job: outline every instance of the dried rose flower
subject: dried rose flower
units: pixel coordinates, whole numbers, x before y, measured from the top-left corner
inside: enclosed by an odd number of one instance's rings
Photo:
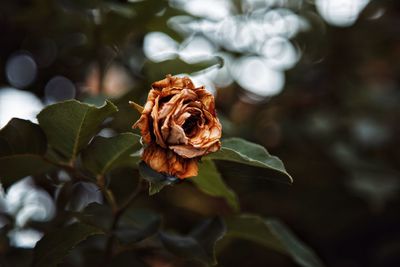
[[[169,75],[163,80],[153,83],[143,110],[139,119],[132,127],[139,128],[146,146],[143,153],[142,158],[146,164],[156,171],[181,178],[181,179],[196,176],[198,172],[197,162],[202,156],[219,150],[222,127],[216,115],[214,99],[213,95],[203,87],[195,88],[191,80],[187,77],[180,78]]]

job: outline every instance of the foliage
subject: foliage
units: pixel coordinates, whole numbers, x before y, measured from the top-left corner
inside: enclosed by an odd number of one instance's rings
[[[87,225],[78,223],[74,223],[66,227],[47,234],[37,244],[35,248],[35,254],[32,266],[55,266],[60,263],[66,254],[75,246],[80,242],[92,235],[100,234],[103,232],[97,228]]]
[[[97,135],[105,119],[118,110],[111,102],[107,102],[100,108],[73,100],[47,106],[38,116],[39,125],[23,120],[13,119],[0,132],[2,145],[6,148],[0,158],[0,176],[5,185],[15,182],[24,176],[55,172],[62,170],[68,173],[71,183],[84,182],[96,183],[107,199],[111,212],[93,212],[103,210],[102,205],[92,206],[81,213],[77,211],[71,214],[81,222],[72,224],[65,221],[61,224],[65,227],[48,233],[37,243],[34,253],[33,266],[56,266],[72,248],[91,235],[105,233],[109,236],[106,248],[106,255],[118,250],[115,238],[122,244],[134,245],[149,238],[158,238],[165,249],[178,257],[197,260],[209,265],[217,264],[214,252],[215,243],[225,235],[225,221],[220,217],[207,220],[195,229],[186,237],[165,232],[161,227],[159,215],[137,210],[126,211],[142,190],[141,177],[136,188],[124,203],[117,203],[114,194],[108,185],[107,178],[112,171],[122,167],[135,169],[139,167],[141,176],[149,182],[150,195],[157,193],[166,185],[176,184],[177,178],[165,176],[152,170],[143,162],[138,165],[136,156],[141,148],[140,137],[132,133],[121,133],[108,138]],[[199,176],[191,181],[203,192],[214,197],[221,197],[231,206],[233,214],[239,212],[238,196],[227,186],[212,159],[235,162],[256,168],[269,170],[269,177],[284,182],[292,182],[279,158],[272,156],[262,147],[239,138],[224,140],[220,151],[209,157],[201,163]],[[301,261],[303,252],[296,247],[303,248],[290,234],[286,234],[277,226],[273,230],[286,236],[283,240],[276,241],[280,251],[292,256],[301,266],[317,266],[305,261]],[[244,231],[244,236],[251,235],[250,231],[258,230],[250,226],[249,232],[241,226],[242,222],[228,219],[228,230],[240,237],[233,229],[238,228]],[[98,223],[105,217],[112,217],[112,222],[104,225]],[[31,157],[30,161],[36,160],[33,166],[26,164],[27,157]],[[314,255],[307,254],[313,260],[318,261]],[[59,184],[65,187],[70,183]],[[43,163],[44,167],[38,164],[39,161]],[[21,169],[20,164],[26,167]],[[112,256],[106,260],[112,260]],[[22,162],[20,156],[24,157]],[[96,216],[101,216],[98,220]]]
[[[21,92],[31,92],[46,105],[60,101],[48,98],[47,85],[52,78],[62,76],[74,83],[76,99],[47,106],[38,117],[39,124],[14,117],[0,132],[0,266],[60,265],[65,266],[194,266],[218,263],[224,266],[322,266],[321,261],[305,243],[310,244],[329,266],[398,266],[400,251],[398,229],[399,154],[398,150],[399,56],[398,41],[399,3],[395,1],[362,1],[369,4],[358,16],[345,16],[347,8],[356,9],[355,0],[339,7],[336,14],[347,20],[359,18],[352,27],[331,27],[323,21],[321,10],[331,19],[330,7],[322,10],[318,4],[336,1],[215,1],[215,11],[221,2],[230,2],[232,12],[217,29],[210,27],[215,21],[211,14],[201,14],[201,9],[187,14],[183,7],[187,1],[33,0],[0,2],[0,84],[0,94],[10,86]],[[256,75],[245,83],[227,79],[222,74],[216,86],[218,116],[223,124],[224,139],[221,151],[202,158],[199,176],[183,181],[156,173],[140,162],[140,137],[134,132],[127,132],[139,115],[127,105],[130,99],[143,104],[151,82],[170,74],[188,73],[193,75],[223,73],[242,75],[236,68],[244,57],[258,57],[270,37],[290,41],[297,54],[298,64],[286,72],[284,91],[272,98],[263,98],[248,91],[246,86],[257,85],[257,67],[250,70]],[[145,39],[149,32],[163,32],[171,37],[177,50],[160,63],[145,57]],[[22,53],[35,61],[35,76],[29,85],[15,85],[7,72],[10,60]],[[189,63],[178,54],[197,37],[208,40],[217,53],[211,58],[201,56],[196,63]],[[33,244],[14,243],[25,230],[37,240],[42,238],[32,250]],[[274,64],[286,48],[273,46],[264,57],[271,56]],[[130,78],[128,85],[114,82],[120,73]],[[229,39],[233,42],[217,42],[209,33]],[[297,14],[303,19],[293,27],[292,21]],[[263,148],[285,160],[289,175],[281,161]],[[3,115],[5,102],[0,101],[0,122]],[[270,28],[259,28],[259,22],[266,23]],[[247,24],[253,31],[243,31]],[[264,31],[272,34],[264,39]]]
[[[1,130],[0,135],[1,152],[0,167],[3,186],[8,187],[14,180],[30,175],[45,172],[51,168],[50,164],[44,160],[43,156],[47,148],[46,138],[41,128],[29,121],[18,119],[13,119]]]

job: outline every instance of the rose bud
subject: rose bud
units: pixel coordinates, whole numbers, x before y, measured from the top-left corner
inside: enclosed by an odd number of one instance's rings
[[[143,140],[146,145],[142,157],[143,161],[156,171],[183,179],[184,178],[196,176],[198,172],[198,160],[203,156],[215,151],[219,150],[221,145],[220,140],[222,132],[222,127],[216,115],[214,98],[212,94],[203,87],[196,88],[188,77],[179,78],[169,75],[163,80],[153,83],[146,102],[139,119],[132,127],[140,129]]]

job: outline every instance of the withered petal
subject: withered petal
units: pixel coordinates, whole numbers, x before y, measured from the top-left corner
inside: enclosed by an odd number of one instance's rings
[[[220,140],[222,133],[222,127],[216,115],[215,107],[214,96],[203,87],[195,88],[191,80],[187,77],[181,78],[167,75],[165,79],[153,83],[146,103],[141,116],[134,126],[140,129],[144,142],[148,144],[142,156],[144,161],[155,170],[161,172],[181,178],[196,176],[198,171],[197,161],[203,156],[209,153],[217,151],[221,145]]]
[[[173,87],[182,89],[184,88],[193,89],[195,88],[191,80],[187,77],[185,77],[181,78],[169,75],[167,75],[165,79],[155,82],[152,85],[153,88],[161,90],[161,89],[166,88],[171,88]]]
[[[194,148],[193,146],[187,145],[174,145],[169,147],[177,154],[185,158],[194,158],[202,156],[206,154],[207,152],[207,150],[206,149],[198,148]]]
[[[165,149],[156,145],[150,145],[144,149],[142,157],[143,161],[147,164],[154,170],[158,172],[177,177],[181,179],[190,177],[197,176],[198,170],[198,159],[185,159],[174,153],[171,150]]]
[[[188,139],[186,136],[184,131],[181,126],[177,125],[178,124],[173,124],[170,128],[170,133],[167,140],[168,144],[186,144],[188,143]]]
[[[215,115],[215,103],[214,96],[203,87],[196,89],[195,91],[200,101],[204,106],[208,112],[210,112],[214,117]]]
[[[155,146],[157,145],[150,145],[144,149],[142,156],[143,161],[153,169],[158,172],[167,173],[168,173],[168,163],[167,152],[163,149],[160,147]]]

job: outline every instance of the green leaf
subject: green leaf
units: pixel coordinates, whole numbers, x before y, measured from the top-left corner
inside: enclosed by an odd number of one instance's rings
[[[136,14],[136,12],[132,6],[128,4],[123,4],[112,2],[105,2],[104,5],[107,9],[113,12],[114,12],[120,16],[128,18],[131,18],[135,16]]]
[[[302,242],[282,223],[275,219],[268,219],[267,223],[269,227],[274,234],[282,243],[286,248],[294,260],[296,262],[300,265],[306,267],[320,267],[325,265],[322,262],[312,250]]]
[[[103,234],[103,232],[97,228],[87,225],[79,223],[75,223],[68,226],[47,234],[37,243],[34,249],[34,258],[32,266],[35,267],[54,267],[61,263],[64,257],[78,244],[90,236],[94,235]]]
[[[5,188],[6,188],[18,180],[24,177],[32,175],[37,175],[45,173],[51,170],[54,166],[47,162],[40,156],[32,154],[20,154],[18,155],[13,155],[2,157],[0,157],[0,181]]]
[[[236,194],[226,185],[216,167],[213,161],[209,160],[203,160],[199,165],[199,171],[198,176],[194,177],[190,179],[199,189],[205,193],[215,197],[220,197],[224,198],[231,207],[236,213],[240,209],[238,200]]]
[[[106,104],[98,108],[92,105],[79,102],[75,100],[70,100],[48,106],[39,113],[37,117],[40,125],[44,131],[47,137],[50,146],[64,156],[69,161],[73,161],[79,152],[81,150],[87,145],[90,140],[97,132],[102,122],[113,113],[117,111],[117,108],[110,102],[106,100]]]
[[[216,56],[211,59],[192,64],[187,63],[177,58],[155,63],[150,61],[146,63],[144,67],[147,73],[150,80],[153,81],[164,79],[166,74],[171,74],[173,75],[182,73],[186,73],[190,74],[196,72],[213,67],[221,68],[223,65],[223,58]]]
[[[322,262],[313,251],[298,239],[285,225],[274,219],[269,219],[265,220],[259,216],[243,214],[245,215],[242,215],[224,219],[227,226],[227,232],[226,236],[244,239],[252,241],[281,253],[291,256],[293,260],[301,266],[306,267],[321,267],[325,265]]]
[[[97,136],[90,144],[82,153],[82,160],[84,167],[91,171],[93,174],[102,175],[117,167],[124,166],[135,166],[136,162],[130,155],[141,148],[140,140],[140,136],[132,133],[124,133],[108,138]]]
[[[102,4],[97,6],[96,8],[103,7],[107,9],[106,12],[102,12],[102,21],[104,21],[101,31],[101,43],[111,45],[120,44],[127,40],[127,36],[142,36],[149,31],[146,29],[145,25],[156,17],[158,13],[168,7],[168,1],[150,0],[144,1],[127,2],[112,6],[108,5],[101,0]],[[143,25],[140,27],[132,27],[132,25]],[[116,1],[107,1],[115,4]],[[109,10],[113,12],[108,12]]]
[[[183,42],[185,40],[184,39],[181,34],[174,30],[171,26],[169,22],[169,19],[173,17],[180,16],[184,16],[189,14],[183,10],[175,8],[174,8],[170,6],[164,10],[162,15],[160,16],[155,16],[148,22],[147,27],[148,32],[161,32],[166,34],[179,43]],[[192,20],[198,19],[192,15],[190,18]]]
[[[150,196],[158,193],[167,185],[171,185],[169,183],[165,184],[163,183],[159,183],[149,182],[149,194]]]
[[[261,173],[257,176],[268,178],[272,180],[282,181],[288,183],[292,183],[293,181],[292,177],[286,172],[284,165],[280,159],[269,154],[267,150],[262,146],[245,140],[240,138],[230,138],[222,141],[222,148],[217,152],[209,154],[206,158],[210,159],[230,161],[246,165],[253,167],[262,168]]]
[[[92,202],[81,212],[75,212],[74,215],[78,220],[85,224],[93,226],[104,231],[105,231],[109,230],[112,224],[113,218],[113,213],[110,206],[109,205],[105,205],[94,202]]]
[[[12,182],[29,175],[35,175],[49,171],[53,166],[43,159],[43,157],[47,147],[46,138],[39,126],[27,120],[13,118],[9,123],[0,130],[0,174],[1,182],[4,187],[8,187]]]
[[[132,250],[125,250],[127,251],[119,252],[117,255],[113,256],[109,263],[108,262],[107,267],[149,267],[140,257],[142,253],[132,253]],[[88,266],[92,266],[94,265],[90,265]]]
[[[226,226],[223,220],[219,216],[211,219],[207,219],[194,229],[189,235],[195,238],[204,249],[208,256],[212,261],[211,263],[215,266],[217,263],[215,252],[215,246],[217,241],[223,238],[226,232]]]
[[[166,186],[174,184],[179,181],[179,178],[178,178],[171,176],[166,175],[162,173],[157,172],[151,168],[145,163],[142,160],[139,164],[139,170],[140,174],[143,178],[149,182],[149,195],[153,195],[159,192]]]
[[[165,248],[170,252],[179,257],[187,259],[194,259],[198,260],[207,264],[212,264],[212,260],[207,254],[205,250],[201,246],[197,240],[192,237],[188,236],[183,236],[167,233],[161,232],[159,236]]]
[[[245,214],[231,217],[225,219],[227,230],[226,236],[230,236],[243,239],[250,240],[282,253],[286,253],[286,249],[271,231],[265,221],[261,217],[254,215],[249,215]]]
[[[161,223],[161,219],[160,215],[150,211],[146,210],[137,210],[131,209],[124,213],[120,220],[115,234],[120,241],[124,244],[130,244],[134,243],[139,242],[157,233],[160,227]]]
[[[11,154],[37,154],[42,155],[45,153],[47,145],[46,142],[46,138],[44,134],[38,125],[33,123],[28,120],[14,118],[9,121],[9,123],[0,130],[0,138],[7,142],[10,149]]]
[[[194,229],[191,234],[187,236],[183,236],[161,232],[159,236],[161,241],[166,249],[177,256],[187,259],[194,259],[210,265],[216,265],[217,263],[215,256],[215,243],[222,238],[226,231],[225,225],[219,217],[207,220]]]

